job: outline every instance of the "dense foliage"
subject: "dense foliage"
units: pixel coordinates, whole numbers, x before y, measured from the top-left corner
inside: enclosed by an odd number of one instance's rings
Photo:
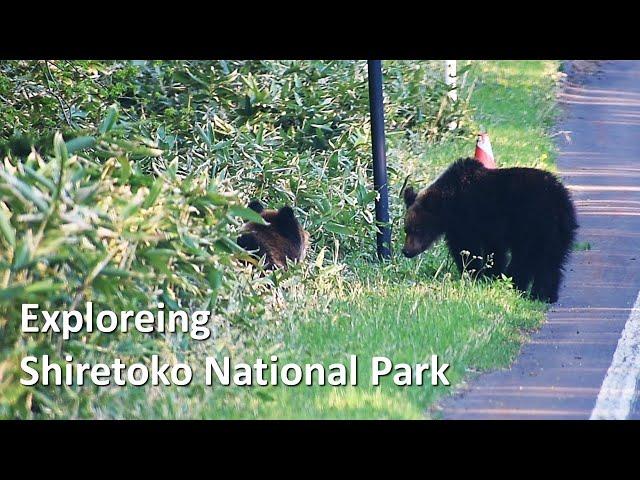
[[[301,208],[300,212],[315,241],[322,243],[326,232],[342,235],[341,240],[351,247],[364,247],[356,239],[372,232],[372,198],[369,170],[368,94],[365,62],[330,61],[164,62],[42,62],[7,62],[0,67],[0,97],[7,103],[0,117],[4,148],[27,154],[34,143],[40,148],[50,148],[54,129],[62,129],[66,140],[71,136],[93,133],[113,102],[119,106],[122,137],[128,139],[138,136],[163,151],[159,157],[138,157],[137,162],[144,172],[161,171],[177,156],[179,172],[203,170],[213,177],[229,179],[244,200],[254,196],[273,204],[291,203]],[[469,131],[468,111],[464,100],[455,105],[448,97],[435,62],[389,62],[385,64],[386,120],[391,143],[399,137],[414,139],[420,143],[438,141],[453,135],[466,135]],[[445,126],[457,120],[460,128],[451,131]]]
[[[99,308],[137,311],[162,301],[172,308],[213,310],[218,334],[215,345],[219,350],[240,348],[248,327],[273,318],[285,286],[306,281],[321,272],[337,272],[338,259],[349,254],[364,260],[373,258],[373,199],[370,175],[370,145],[365,62],[277,61],[4,61],[0,63],[0,150],[4,159],[0,171],[0,416],[92,415],[91,392],[86,389],[28,389],[19,385],[20,359],[28,352],[62,358],[65,353],[85,358],[116,351],[123,358],[143,358],[153,351],[171,358],[188,354],[190,346],[171,337],[89,334],[61,345],[44,336],[30,336],[20,333],[20,304],[30,302],[49,310],[77,308],[89,299]],[[388,62],[385,66],[386,117],[390,143],[404,141],[408,147],[471,133],[466,94],[457,104],[450,101],[435,62]],[[238,224],[254,215],[243,206],[254,196],[270,205],[293,204],[311,235],[314,247],[313,265],[264,274],[236,261],[242,254],[233,241]],[[402,182],[401,168],[390,158],[391,183]],[[326,248],[334,252],[334,264],[323,270]],[[455,120],[459,128],[446,127]]]

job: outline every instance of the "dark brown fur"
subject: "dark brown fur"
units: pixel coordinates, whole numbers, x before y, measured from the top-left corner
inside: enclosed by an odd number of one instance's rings
[[[270,268],[280,267],[286,268],[288,259],[294,261],[301,261],[305,258],[309,243],[309,235],[301,226],[295,216],[291,207],[285,206],[277,210],[264,209],[260,202],[254,200],[248,206],[261,215],[268,225],[262,225],[252,222],[247,223],[243,226],[241,234],[237,241],[238,245],[251,252],[258,257],[265,257],[265,267]]]
[[[577,226],[575,211],[568,191],[552,173],[532,168],[487,169],[475,159],[468,158],[456,161],[428,188],[417,194],[410,186],[403,192],[407,210],[405,220],[406,241],[403,253],[408,257],[413,257],[428,249],[440,236],[444,236],[450,253],[461,271],[465,268],[480,271],[489,254],[493,256],[493,266],[483,274],[494,276],[504,273],[512,278],[517,289],[525,291],[530,287],[533,298],[551,302],[557,302],[563,267],[571,250]],[[465,264],[460,251],[469,251],[469,263]]]

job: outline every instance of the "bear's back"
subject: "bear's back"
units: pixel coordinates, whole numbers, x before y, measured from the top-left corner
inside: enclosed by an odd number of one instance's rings
[[[538,219],[545,213],[549,221],[557,223],[570,230],[577,228],[576,216],[570,193],[553,173],[539,169],[527,167],[513,167],[494,169],[486,169],[477,159],[465,158],[454,162],[431,187],[448,192],[448,202],[449,220],[455,218],[455,224],[466,224],[471,228],[484,228],[483,225],[508,224],[528,228],[527,223],[519,220],[530,218]]]

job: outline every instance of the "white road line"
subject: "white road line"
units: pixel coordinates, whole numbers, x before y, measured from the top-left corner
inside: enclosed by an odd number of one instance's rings
[[[640,292],[639,292],[615,351],[613,358],[602,385],[594,408],[591,414],[590,420],[603,419],[613,419],[622,420],[627,418],[635,400],[636,385],[640,374]]]

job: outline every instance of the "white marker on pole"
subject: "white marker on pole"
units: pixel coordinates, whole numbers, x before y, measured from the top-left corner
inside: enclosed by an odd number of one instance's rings
[[[445,84],[449,86],[449,90],[447,94],[451,101],[456,102],[457,100],[457,60],[445,60]],[[448,125],[449,130],[454,130],[457,126],[457,121],[451,121]]]
[[[456,88],[457,84],[457,60],[445,60],[445,82],[450,88],[448,95],[453,102],[457,101],[457,92]]]
[[[613,358],[602,385],[593,410],[590,419],[613,419],[622,420],[627,418],[634,404],[636,388],[640,372],[640,291],[616,347]]]

